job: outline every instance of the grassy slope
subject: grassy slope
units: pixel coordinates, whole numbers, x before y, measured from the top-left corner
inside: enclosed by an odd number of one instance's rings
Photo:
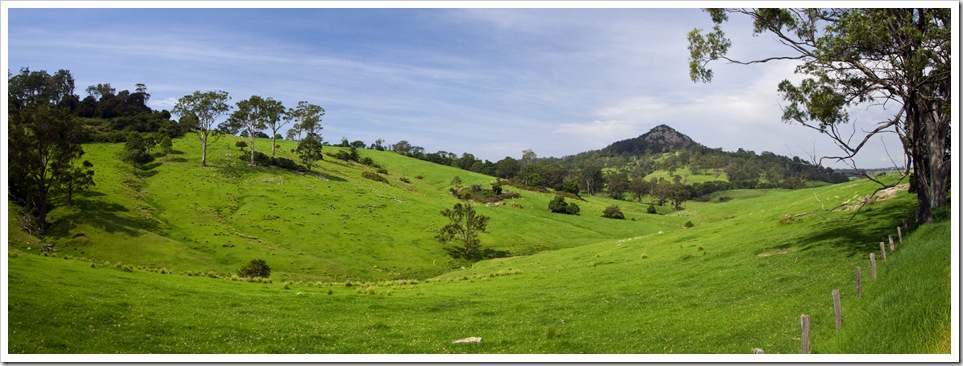
[[[460,176],[465,184],[490,184],[490,177],[411,159],[389,152],[361,150],[362,156],[368,156],[389,169],[389,185],[361,178],[361,172],[372,168],[328,158],[317,165],[318,176],[301,175],[277,169],[252,168],[235,158],[241,154],[230,137],[222,139],[209,150],[209,168],[199,169],[199,143],[191,136],[175,141],[174,149],[183,153],[149,164],[148,169],[134,170],[115,159],[122,144],[98,144],[86,146],[87,156],[97,166],[97,191],[77,197],[77,205],[53,211],[50,217],[60,222],[52,231],[62,237],[57,244],[65,253],[98,261],[106,260],[180,271],[215,271],[229,274],[251,259],[264,258],[275,271],[275,278],[298,280],[379,280],[401,278],[426,278],[462,265],[450,259],[433,235],[445,222],[439,211],[458,202],[446,192],[453,176]],[[604,208],[615,201],[593,197],[582,203],[582,217],[551,214],[546,210],[552,195],[522,191],[523,197],[498,207],[479,207],[480,213],[491,216],[490,233],[481,235],[485,246],[520,254],[581,245],[612,237],[625,237],[664,230],[685,222],[676,217],[616,222],[598,217]],[[622,204],[627,217],[645,218],[644,205]],[[278,155],[290,157],[294,142],[282,141]],[[265,140],[257,142],[260,149],[270,144]],[[511,208],[511,203],[522,205],[522,210]],[[134,175],[155,174],[145,179]],[[403,176],[412,183],[402,183]]]
[[[876,282],[867,279],[863,299],[852,301],[844,309],[844,326],[840,333],[814,350],[823,353],[884,353],[903,354],[926,353],[951,353],[951,248],[949,244],[951,225],[949,220],[922,227],[900,246],[898,255],[893,256],[879,272]]]
[[[13,248],[10,263],[10,350],[14,353],[95,353],[100,352],[223,353],[270,352],[293,353],[745,353],[758,346],[773,354],[798,352],[798,314],[812,314],[815,347],[834,334],[831,311],[823,311],[830,289],[851,287],[852,267],[865,264],[867,255],[912,208],[913,198],[904,194],[892,200],[876,203],[851,222],[830,220],[849,214],[822,212],[780,224],[781,216],[815,210],[872,191],[870,183],[858,182],[800,191],[760,191],[723,203],[691,203],[677,216],[646,216],[642,205],[622,205],[637,222],[605,220],[589,214],[612,202],[593,198],[583,205],[581,218],[550,214],[543,210],[551,196],[523,192],[522,211],[504,207],[480,208],[494,217],[486,243],[502,249],[523,241],[561,249],[526,256],[487,261],[416,284],[399,282],[349,286],[326,283],[259,284],[127,270],[120,266],[41,257]],[[131,238],[132,244],[117,244],[116,251],[131,252],[122,245],[138,245],[138,250],[188,258],[185,270],[208,264],[230,271],[253,254],[277,253],[267,261],[285,270],[279,277],[297,279],[299,249],[305,252],[303,263],[332,271],[323,260],[336,261],[350,274],[380,264],[368,272],[389,271],[392,249],[366,244],[372,238],[341,244],[363,225],[390,225],[395,228],[384,236],[425,240],[425,259],[409,248],[400,256],[406,265],[427,267],[428,258],[440,258],[417,229],[454,201],[441,198],[452,174],[469,183],[486,183],[488,178],[385,154],[364,151],[392,171],[392,186],[372,185],[373,196],[336,178],[357,182],[357,171],[333,162],[324,162],[329,181],[239,167],[238,183],[210,202],[192,193],[207,189],[203,183],[187,184],[191,189],[174,190],[182,181],[160,184],[165,171],[145,180],[146,200],[115,194],[87,199],[117,200],[123,209],[107,212],[110,220],[142,218],[125,228],[157,220],[156,228],[128,232],[80,223],[69,230]],[[373,220],[342,220],[324,209],[329,203],[363,219],[361,204],[378,205],[408,191],[396,180],[402,170],[410,178],[423,173],[399,206],[386,205]],[[291,222],[277,232],[243,231],[271,220],[244,217],[242,207],[250,207],[275,202],[271,211]],[[300,227],[298,214],[285,211],[311,200],[320,201],[323,218]],[[455,347],[450,340],[477,335],[486,339],[481,345]],[[91,236],[84,255],[96,258],[103,243]],[[310,238],[328,253],[283,239],[289,235],[296,241]],[[211,239],[240,241],[234,248],[220,247]],[[175,261],[158,257],[158,265],[181,269]],[[98,190],[125,191],[124,187],[111,187],[98,181]],[[200,170],[216,183],[223,179],[211,170]],[[164,202],[178,195],[190,197],[177,204]],[[199,208],[173,213],[191,205],[197,199]],[[693,220],[695,227],[687,230],[680,223]],[[227,254],[251,246],[242,256]],[[74,253],[66,243],[60,255]],[[281,175],[288,190],[278,189]],[[129,209],[145,201],[146,209]],[[289,189],[296,185],[311,193]]]

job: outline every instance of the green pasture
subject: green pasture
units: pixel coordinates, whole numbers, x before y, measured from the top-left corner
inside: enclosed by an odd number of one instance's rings
[[[554,194],[519,191],[524,197],[495,207],[477,206],[481,213],[492,217],[488,233],[481,236],[483,245],[515,254],[474,263],[452,260],[432,237],[445,220],[438,212],[458,202],[447,191],[456,174],[466,184],[489,184],[493,178],[383,152],[359,150],[389,171],[387,185],[362,178],[360,172],[375,169],[326,157],[313,176],[245,165],[229,137],[212,147],[208,168],[198,168],[197,140],[176,140],[177,154],[140,170],[113,161],[120,145],[104,144],[84,146],[97,170],[95,191],[78,197],[76,206],[54,210],[56,253],[38,254],[36,239],[17,233],[8,244],[10,353],[545,353],[662,354],[749,353],[756,347],[771,353],[799,353],[799,314],[811,315],[814,353],[886,352],[848,341],[896,291],[922,280],[938,301],[903,300],[880,342],[901,343],[903,334],[920,334],[913,346],[894,348],[908,353],[947,352],[949,325],[949,225],[926,225],[908,236],[887,263],[880,263],[881,280],[864,288],[864,299],[854,300],[853,269],[869,267],[868,256],[915,208],[915,197],[904,192],[865,207],[858,213],[827,209],[872,193],[875,183],[858,181],[810,189],[717,192],[731,201],[687,202],[685,210],[662,215],[645,214],[646,205],[586,196],[579,216],[551,214],[546,207]],[[252,283],[228,276],[254,258],[265,259],[274,270],[270,283]],[[854,314],[841,334],[834,330],[830,294],[833,289],[842,289],[845,311]],[[602,219],[601,210],[612,203],[621,205],[627,220]],[[464,337],[483,337],[481,344],[451,344]],[[279,151],[290,158],[293,142],[284,141]]]

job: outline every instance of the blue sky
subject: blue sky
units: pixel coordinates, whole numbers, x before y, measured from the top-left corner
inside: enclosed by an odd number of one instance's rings
[[[716,79],[710,84],[694,83],[688,77],[686,33],[695,28],[712,28],[707,15],[695,9],[108,9],[40,9],[10,8],[6,24],[5,67],[14,72],[25,66],[35,70],[69,69],[77,81],[77,94],[84,98],[86,86],[105,82],[120,90],[133,90],[136,83],[146,83],[154,109],[170,109],[177,99],[196,90],[226,90],[234,103],[254,95],[275,98],[290,107],[302,99],[325,107],[322,136],[335,144],[343,137],[368,143],[382,137],[390,144],[404,139],[429,151],[469,152],[494,162],[506,156],[519,158],[523,149],[532,149],[540,156],[563,156],[600,148],[618,140],[635,137],[662,123],[673,127],[705,145],[731,151],[739,148],[790,156],[835,155],[840,152],[826,138],[803,127],[782,123],[777,83],[793,76],[794,64],[786,62],[747,66],[715,64]],[[752,37],[749,23],[734,16],[725,28],[734,42],[729,55],[743,59],[780,52],[778,44],[769,36]],[[859,167],[892,166],[878,138],[857,159]],[[864,130],[885,111],[860,109],[854,112]],[[901,147],[893,135],[884,142],[896,163],[902,163]]]

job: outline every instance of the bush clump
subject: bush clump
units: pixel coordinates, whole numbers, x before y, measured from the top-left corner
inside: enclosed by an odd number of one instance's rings
[[[549,210],[554,213],[561,213],[573,215],[577,215],[580,213],[580,209],[577,204],[573,203],[569,203],[565,202],[565,197],[558,195],[549,203]]]
[[[254,161],[256,166],[273,166],[287,170],[292,171],[306,172],[307,168],[288,158],[276,157],[272,157],[260,152],[254,151]],[[250,155],[246,153],[242,153],[238,158],[245,162],[250,161]]]
[[[602,217],[616,219],[625,219],[624,215],[621,211],[619,206],[615,205],[612,205],[605,208],[602,214]]]
[[[687,221],[684,225],[684,227],[689,228],[690,228],[694,227],[694,223],[690,220],[691,221]]]
[[[260,259],[256,259],[251,261],[244,266],[238,270],[238,275],[244,277],[259,277],[268,278],[270,277],[271,269],[265,261]]]
[[[650,214],[657,214],[657,210],[655,206],[651,204],[650,204],[647,209],[647,213]]]
[[[362,173],[362,177],[372,180],[388,184],[388,180],[384,177],[376,173],[370,172],[371,171],[366,171]]]

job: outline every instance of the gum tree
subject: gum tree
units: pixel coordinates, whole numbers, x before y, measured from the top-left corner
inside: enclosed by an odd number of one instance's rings
[[[778,86],[778,91],[787,104],[783,106],[783,120],[816,130],[828,137],[843,151],[841,155],[821,158],[847,162],[855,168],[853,158],[870,140],[886,132],[899,135],[908,164],[900,180],[889,185],[878,182],[884,187],[894,185],[909,177],[911,188],[918,196],[917,219],[921,222],[931,221],[933,209],[946,205],[950,178],[950,123],[952,99],[951,90],[951,8],[902,9],[880,8],[876,9],[706,9],[715,25],[709,33],[696,28],[688,34],[690,55],[690,76],[693,81],[711,82],[713,74],[707,64],[719,60],[745,65],[785,60],[798,62],[795,72],[805,77],[798,84],[784,79]],[[753,35],[768,34],[775,38],[785,52],[754,60],[736,60],[726,56],[731,43],[720,27],[730,15],[751,17],[754,26]],[[847,112],[853,107],[884,106],[889,118],[878,121],[860,138],[843,129],[853,121]]]
[[[209,145],[217,141],[223,133],[214,125],[219,117],[230,112],[231,108],[226,102],[231,99],[226,91],[211,91],[205,92],[195,91],[194,93],[180,98],[171,113],[180,116],[179,123],[188,129],[194,131],[202,145],[202,152],[201,167],[206,167],[207,149]]]
[[[18,75],[8,75],[9,93],[7,113],[9,121],[7,129],[9,186],[8,197],[14,202],[28,209],[39,226],[40,233],[44,232],[48,225],[45,218],[52,207],[52,200],[61,187],[71,186],[70,196],[76,190],[93,184],[91,165],[78,170],[74,164],[85,154],[81,145],[82,125],[75,121],[68,108],[72,100],[78,99],[74,93],[74,80],[68,70],[60,70],[52,75],[44,71],[33,71],[23,67]]]

